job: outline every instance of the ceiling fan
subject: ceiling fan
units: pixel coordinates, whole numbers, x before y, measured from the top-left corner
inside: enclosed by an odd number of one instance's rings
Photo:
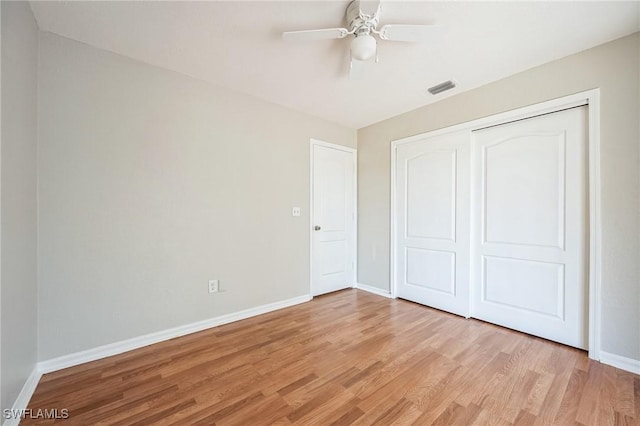
[[[350,54],[351,58],[350,69],[350,79],[356,79],[362,76],[364,62],[369,61],[375,56],[377,61],[377,44],[375,34],[382,40],[409,42],[427,41],[437,26],[427,25],[387,24],[378,29],[381,7],[379,2],[373,2],[372,13],[363,10],[360,0],[353,0],[347,7],[345,16],[348,28],[333,28],[284,32],[282,36],[284,41],[305,41],[339,39],[354,35],[350,45]]]

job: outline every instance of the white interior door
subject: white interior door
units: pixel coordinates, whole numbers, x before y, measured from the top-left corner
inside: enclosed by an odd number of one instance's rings
[[[473,204],[474,208],[472,257],[473,297],[472,316],[494,323],[580,348],[587,347],[587,198],[587,107],[579,107],[473,132]]]
[[[469,310],[469,131],[463,131],[429,138],[399,145],[396,154],[396,221],[395,225],[396,247],[396,296],[467,317]]]
[[[311,219],[312,233],[312,274],[311,291],[314,296],[354,286],[355,258],[355,152],[347,148],[325,144],[312,143],[312,215]]]

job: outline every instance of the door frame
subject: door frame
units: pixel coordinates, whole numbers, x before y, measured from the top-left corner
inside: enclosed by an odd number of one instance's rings
[[[601,175],[600,142],[600,88],[589,90],[516,109],[463,123],[392,141],[391,148],[390,247],[390,287],[392,299],[397,297],[396,266],[396,249],[397,245],[396,230],[397,213],[396,208],[396,155],[398,146],[431,137],[465,130],[469,131],[469,143],[472,143],[472,131],[556,112],[564,109],[586,105],[588,109],[588,166],[588,237],[589,254],[588,259],[588,284],[587,288],[588,306],[588,357],[600,361],[601,343]],[[473,176],[474,162],[472,157],[470,175]],[[471,249],[471,257],[475,253]],[[472,299],[470,296],[470,312]]]
[[[316,146],[338,150],[352,154],[353,160],[353,198],[352,202],[353,210],[353,229],[352,233],[353,243],[352,253],[351,253],[353,265],[352,272],[352,287],[355,287],[357,282],[357,230],[358,226],[357,195],[357,149],[335,144],[312,138],[311,137],[309,146],[310,150],[310,157],[309,202],[309,221],[308,225],[309,233],[309,295],[314,298],[313,285],[313,250],[314,202],[314,147]]]

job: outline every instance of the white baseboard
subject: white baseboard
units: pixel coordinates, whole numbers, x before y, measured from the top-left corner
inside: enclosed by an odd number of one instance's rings
[[[214,327],[245,319],[284,308],[311,301],[310,294],[298,297],[264,305],[181,326],[97,347],[48,360],[38,363],[38,369],[41,374],[48,373],[92,361],[108,357],[153,344]]]
[[[388,298],[392,298],[391,294],[388,291],[380,289],[379,288],[367,285],[366,284],[356,283],[357,284],[353,287],[355,288],[375,294],[384,297]]]
[[[623,370],[636,374],[640,375],[640,360],[629,358],[618,355],[600,351],[600,362]]]
[[[42,374],[36,366],[35,366],[22,388],[11,409],[11,413],[22,413],[26,409],[31,398],[41,378]],[[7,419],[3,422],[3,426],[15,426],[19,424],[21,420],[19,416]],[[5,413],[2,413],[3,419]]]

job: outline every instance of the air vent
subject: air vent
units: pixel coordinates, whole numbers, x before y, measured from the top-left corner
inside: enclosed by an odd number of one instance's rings
[[[452,89],[456,87],[456,84],[452,81],[447,81],[434,86],[429,88],[428,91],[433,95],[435,95],[448,90]]]

